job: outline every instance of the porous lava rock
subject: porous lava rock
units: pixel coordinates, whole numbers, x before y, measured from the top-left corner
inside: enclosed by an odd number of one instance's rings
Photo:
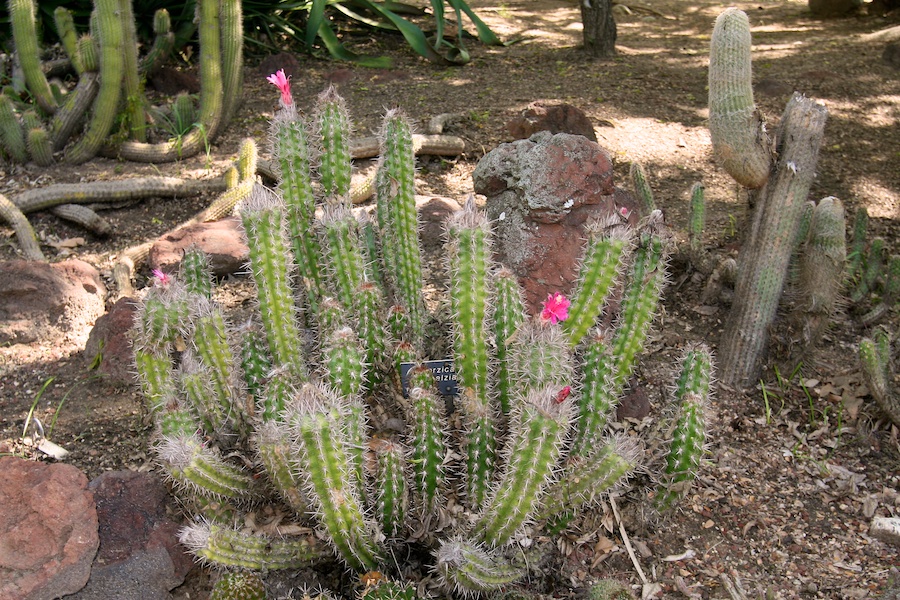
[[[633,196],[614,187],[612,161],[608,152],[583,136],[561,133],[540,132],[527,139],[503,144],[483,157],[473,172],[474,191],[487,197],[486,210],[495,228],[495,258],[513,270],[523,288],[528,312],[535,314],[549,294],[558,292],[570,294],[577,276],[578,262],[583,252],[585,223],[591,218],[608,216],[624,207],[635,223],[638,218]]]
[[[87,368],[96,370],[107,382],[116,387],[127,387],[135,384],[134,367],[134,358],[130,333],[137,310],[137,301],[130,297],[123,297],[116,301],[105,314],[98,318],[90,333],[83,354]]]
[[[38,341],[49,343],[61,341],[82,344],[86,339],[96,319],[105,312],[106,289],[99,273],[94,267],[80,260],[72,259],[53,264],[37,261],[16,260],[0,262],[0,344],[28,344]]]
[[[50,600],[79,591],[88,581],[92,562],[99,548],[98,518],[93,495],[88,489],[88,478],[72,465],[43,463],[14,457],[2,457],[0,461],[0,575],[0,598],[27,600]]]
[[[539,102],[533,102],[522,113],[507,123],[507,130],[513,139],[526,139],[541,131],[547,131],[552,134],[561,133],[566,133],[583,136],[594,142],[598,142],[591,120],[584,111],[570,104],[546,104]]]

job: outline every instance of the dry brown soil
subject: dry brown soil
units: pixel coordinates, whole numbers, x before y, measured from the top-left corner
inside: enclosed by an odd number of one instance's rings
[[[900,514],[900,455],[897,434],[880,415],[862,381],[856,357],[857,341],[866,333],[848,312],[837,317],[817,356],[792,378],[766,370],[762,386],[744,395],[720,389],[712,404],[711,446],[697,484],[680,512],[658,527],[641,527],[629,519],[629,535],[647,582],[659,584],[659,597],[727,598],[721,575],[740,576],[749,598],[876,598],[887,585],[890,569],[899,565],[898,550],[868,536],[870,518]],[[475,0],[471,3],[509,45],[487,48],[471,42],[472,63],[464,67],[435,67],[399,49],[400,42],[364,36],[352,40],[359,50],[393,55],[396,65],[390,70],[371,70],[300,56],[302,73],[294,80],[294,96],[304,108],[331,81],[350,104],[358,135],[374,134],[385,108],[400,106],[420,125],[439,113],[455,113],[445,131],[467,140],[464,156],[420,161],[420,192],[464,199],[472,190],[470,174],[480,156],[508,139],[504,124],[533,101],[568,102],[584,110],[593,120],[599,140],[615,158],[618,184],[625,186],[629,161],[641,161],[650,175],[657,202],[676,232],[685,230],[688,189],[696,180],[705,183],[709,207],[707,230],[709,248],[723,255],[734,251],[746,221],[746,206],[730,179],[712,162],[706,122],[706,71],[709,36],[720,5],[707,1],[647,0],[618,15],[618,57],[608,61],[590,60],[580,49],[580,19],[576,3],[569,0]],[[822,21],[810,18],[804,2],[739,3],[753,22],[756,98],[768,118],[775,122],[793,89],[825,101],[830,115],[811,198],[838,196],[851,214],[860,205],[869,209],[871,234],[884,236],[895,252],[900,238],[900,72],[881,62],[883,44],[862,41],[859,35],[899,23],[900,15]],[[154,469],[146,448],[151,429],[137,391],[113,388],[94,377],[80,354],[87,330],[68,339],[0,348],[0,434],[5,450],[33,456],[19,441],[26,415],[46,382],[34,414],[52,427],[51,439],[71,452],[68,460],[94,477],[109,469]],[[5,195],[48,184],[165,174],[201,178],[217,176],[234,157],[240,140],[249,135],[264,147],[267,123],[276,108],[277,94],[252,63],[247,68],[244,106],[225,134],[203,155],[174,164],[153,166],[98,159],[79,167],[4,166],[0,190]],[[152,199],[105,212],[115,225],[114,237],[100,240],[45,213],[31,219],[53,260],[74,254],[109,275],[118,251],[159,235],[203,207],[211,198],[179,201]],[[640,588],[642,582],[607,507],[555,541],[562,551],[542,580],[555,597],[567,597],[597,578],[614,577]],[[652,402],[658,403],[672,372],[670,366],[688,341],[703,340],[715,346],[728,306],[697,307],[700,283],[676,270],[642,371]],[[203,597],[208,575],[199,568],[177,597]],[[12,259],[16,252],[10,229],[0,225],[0,258]],[[236,281],[224,284],[221,299],[238,305],[247,286]],[[72,249],[55,249],[50,243],[82,237],[85,242]],[[899,318],[895,310],[887,321],[896,332]],[[147,285],[147,270],[138,273],[137,286]]]

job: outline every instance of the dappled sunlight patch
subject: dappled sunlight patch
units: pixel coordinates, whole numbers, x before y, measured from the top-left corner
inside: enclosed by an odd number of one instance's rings
[[[851,186],[851,194],[859,199],[859,203],[867,208],[870,218],[900,219],[900,193],[887,187],[870,177],[862,177]]]

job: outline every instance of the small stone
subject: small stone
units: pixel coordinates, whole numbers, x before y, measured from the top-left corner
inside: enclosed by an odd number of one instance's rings
[[[158,269],[170,274],[176,271],[186,249],[195,244],[208,255],[213,275],[221,277],[242,271],[249,258],[249,252],[241,231],[240,220],[236,217],[228,217],[218,221],[196,224],[180,228],[162,237],[154,243],[149,254],[148,261],[152,269]]]
[[[137,308],[136,299],[124,296],[114,303],[107,313],[98,318],[88,338],[83,355],[87,367],[95,369],[112,385],[118,387],[126,387],[134,384],[134,361],[130,334]]]
[[[540,131],[548,131],[553,134],[564,133],[583,136],[594,142],[598,142],[590,119],[585,112],[578,108],[569,104],[545,104],[538,101],[530,105],[518,116],[507,123],[507,129],[512,139],[526,139]]]

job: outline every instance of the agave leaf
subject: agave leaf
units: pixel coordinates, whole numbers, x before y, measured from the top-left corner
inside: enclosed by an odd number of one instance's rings
[[[393,65],[390,57],[370,57],[357,54],[345,48],[327,22],[323,22],[320,26],[317,34],[333,58],[350,62],[354,62],[366,67],[375,68],[389,68]]]
[[[442,41],[445,22],[444,11],[444,0],[431,0],[436,28],[436,39],[434,47],[436,51],[439,49]]]
[[[466,14],[475,26],[478,33],[478,37],[481,42],[488,45],[503,45],[498,36],[480,19],[464,0],[446,0],[459,14],[460,10]],[[461,30],[462,25],[460,21],[459,26]]]
[[[393,24],[400,32],[412,48],[422,56],[435,63],[444,64],[448,63],[447,59],[443,57],[434,50],[427,41],[426,37],[420,28],[391,11],[387,9],[381,4],[367,0],[357,0],[358,4],[365,7],[376,14],[382,16]]]
[[[322,24],[324,23],[324,10],[327,4],[327,0],[313,0],[308,16],[305,37],[306,48],[312,48],[313,44]]]

